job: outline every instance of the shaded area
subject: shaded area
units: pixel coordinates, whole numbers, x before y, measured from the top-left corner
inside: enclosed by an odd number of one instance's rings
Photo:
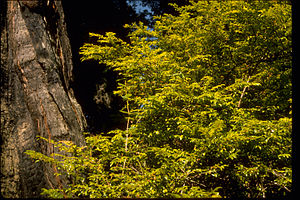
[[[116,89],[117,85],[116,81],[118,77],[117,73],[110,70],[104,65],[100,65],[95,61],[90,61],[80,62],[79,49],[84,43],[91,42],[93,38],[89,38],[89,32],[104,34],[105,32],[110,31],[117,33],[117,36],[127,41],[128,30],[123,28],[123,25],[131,23],[135,21],[142,21],[149,25],[154,22],[149,17],[150,14],[158,15],[166,12],[171,13],[175,11],[167,4],[175,0],[167,0],[163,1],[155,0],[107,0],[105,1],[62,1],[65,14],[65,19],[67,24],[67,28],[72,50],[74,68],[73,72],[74,76],[74,81],[72,85],[76,97],[81,106],[86,117],[88,126],[86,131],[97,133],[102,132],[107,132],[116,128],[125,128],[126,121],[123,115],[119,110],[123,107],[122,98],[113,95],[113,91]],[[142,12],[136,12],[136,10],[141,10],[141,6],[148,7]],[[180,4],[186,3],[188,1],[181,1]],[[149,8],[154,12],[149,13]]]
[[[81,106],[85,115],[88,124],[87,131],[94,132],[106,132],[114,128],[122,128],[125,124],[124,118],[119,111],[122,107],[122,100],[118,97],[114,96],[112,91],[116,89],[117,83],[116,85],[117,74],[103,65],[99,65],[97,61],[90,61],[80,62],[79,49],[85,42],[92,42],[88,32],[103,33],[110,31],[117,32],[120,37],[125,37],[126,33],[123,28],[123,24],[131,22],[133,10],[127,7],[126,1],[90,1],[86,2],[78,1],[62,1],[65,13],[66,20],[69,37],[71,42],[74,68],[73,72],[74,76],[73,88],[77,99]],[[105,95],[104,102],[99,102],[97,103],[95,99],[101,99],[97,93],[99,87],[103,89],[102,95]]]

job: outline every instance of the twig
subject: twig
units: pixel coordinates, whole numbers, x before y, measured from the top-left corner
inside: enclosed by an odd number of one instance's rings
[[[129,133],[130,117],[129,118],[130,113],[129,102],[130,101],[126,100],[126,105],[128,117],[127,121],[126,130],[125,146],[125,152],[129,151],[128,150],[128,137]],[[125,166],[127,158],[126,157],[123,163],[123,169],[126,169],[125,168]],[[125,87],[127,87],[126,85],[126,80],[125,83]],[[126,96],[127,94],[127,88],[126,89]],[[123,175],[124,170],[122,172]]]
[[[247,88],[249,87],[247,86],[245,86],[240,97],[240,99],[238,103],[238,108],[240,108],[241,102],[243,97],[245,93]],[[249,75],[247,82],[246,82],[248,85],[250,78],[250,77]]]
[[[125,148],[125,152],[127,152],[128,148],[128,137],[129,133],[130,117],[130,113],[129,102],[130,101],[126,100],[126,104],[128,119],[127,118],[126,133]],[[127,87],[126,83],[126,80],[125,83],[125,87]],[[127,88],[126,89],[126,96],[127,94]]]

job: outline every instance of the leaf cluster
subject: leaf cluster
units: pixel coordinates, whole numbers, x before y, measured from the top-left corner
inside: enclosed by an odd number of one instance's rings
[[[274,1],[227,1],[223,2],[213,1],[191,1],[190,5],[181,7],[173,5],[179,14],[175,15],[166,14],[156,17],[154,28],[150,29],[142,23],[126,25],[131,31],[129,35],[130,42],[126,43],[110,32],[105,35],[90,34],[98,39],[98,44],[86,44],[81,48],[82,60],[94,59],[109,66],[120,73],[118,90],[114,92],[127,102],[122,111],[128,115],[127,129],[110,131],[109,136],[98,135],[86,137],[87,144],[84,148],[68,144],[67,151],[76,156],[64,156],[60,161],[49,159],[41,154],[32,157],[48,162],[55,162],[73,180],[63,191],[71,197],[241,197],[275,197],[287,195],[291,190],[291,151],[292,147],[291,136],[291,5]],[[62,191],[45,190],[52,196]]]

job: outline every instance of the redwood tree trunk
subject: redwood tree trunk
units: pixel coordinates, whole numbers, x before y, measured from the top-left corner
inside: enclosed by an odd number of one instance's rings
[[[38,135],[55,140],[72,140],[78,145],[84,145],[82,132],[86,124],[81,108],[74,97],[70,84],[72,80],[72,58],[69,40],[67,35],[62,6],[60,1],[46,0],[32,1],[7,1],[1,4],[1,121],[1,197],[39,197],[42,187],[51,188],[63,184],[66,180],[57,179],[53,176],[54,166],[44,164],[40,162],[36,163],[23,152],[30,149],[45,153],[49,155],[56,150],[48,142],[36,141]]]

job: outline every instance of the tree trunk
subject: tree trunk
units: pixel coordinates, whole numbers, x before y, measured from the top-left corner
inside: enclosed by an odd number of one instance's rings
[[[82,132],[86,124],[81,108],[75,99],[70,84],[72,80],[72,58],[70,45],[66,30],[62,6],[60,1],[47,0],[31,1],[6,1],[1,3],[1,120],[1,196],[9,198],[25,198],[40,197],[41,188],[51,188],[64,184],[66,180],[57,179],[53,174],[55,167],[40,162],[36,163],[25,154],[25,150],[35,150],[49,155],[54,152],[53,146],[36,138],[37,135],[54,140],[72,140],[78,145],[84,145]]]

